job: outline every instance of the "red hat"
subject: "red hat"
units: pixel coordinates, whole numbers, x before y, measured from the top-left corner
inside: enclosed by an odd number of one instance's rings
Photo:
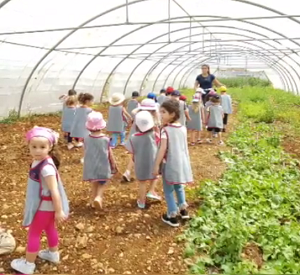
[[[166,94],[171,94],[174,90],[174,88],[172,87],[167,87],[166,92]]]
[[[184,95],[181,95],[179,99],[183,101],[186,101],[187,99],[188,98]]]

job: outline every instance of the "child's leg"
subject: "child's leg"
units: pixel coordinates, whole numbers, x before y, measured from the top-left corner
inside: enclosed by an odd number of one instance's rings
[[[156,188],[158,181],[158,179],[153,179],[155,180],[150,181],[150,186],[148,194],[147,192],[147,197],[151,199],[160,200],[161,200],[161,198],[156,192]]]
[[[100,182],[95,182],[97,183],[96,190],[96,195],[94,199],[94,204],[98,209],[102,209],[102,206],[103,196],[106,184],[106,181],[98,181]]]
[[[224,133],[226,131],[226,127],[228,122],[228,114],[224,114],[223,121],[223,126],[224,124],[223,128],[224,126],[223,131]]]
[[[138,198],[137,203],[139,208],[145,208],[146,198],[147,189],[147,185],[146,183],[148,182],[143,181],[145,182],[139,182]]]
[[[164,194],[167,205],[167,210],[168,208],[167,215],[169,217],[176,217],[178,212],[177,210],[177,206],[175,200],[173,192],[174,190],[174,186],[166,183],[166,182],[163,176],[163,186]]]
[[[44,219],[48,221],[48,223],[45,228],[45,232],[47,237],[49,250],[41,250],[38,255],[40,258],[54,263],[58,263],[60,259],[58,249],[58,243],[59,241],[58,232],[56,228],[55,221],[55,212],[43,212]]]
[[[90,203],[93,208],[94,205],[94,201],[97,196],[98,182],[94,181],[96,182],[91,182],[91,192]]]
[[[186,201],[185,192],[184,186],[180,184],[176,185],[174,185],[174,187],[177,199],[178,205],[180,212],[180,214],[183,219],[187,219],[189,218],[188,213],[186,210],[188,205],[187,205]]]
[[[115,146],[116,148],[118,136],[120,134],[116,133],[112,133],[111,142],[110,141],[110,146],[114,148]]]
[[[193,129],[191,132],[191,144],[194,145],[195,145],[196,139],[195,141],[196,135],[196,133]]]
[[[134,166],[134,163],[132,159],[132,155],[131,154],[129,160],[126,171],[125,172],[123,175],[124,182],[125,181],[129,182],[131,181],[130,174],[131,176],[131,172]]]
[[[198,143],[202,143],[201,138],[201,131],[197,131],[197,141]]]
[[[126,131],[124,131],[120,133],[121,143],[121,145],[125,145],[125,143]]]

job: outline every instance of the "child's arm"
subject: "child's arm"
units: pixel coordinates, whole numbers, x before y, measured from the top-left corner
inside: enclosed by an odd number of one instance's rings
[[[159,167],[166,153],[167,149],[167,140],[168,139],[164,138],[162,139],[161,140],[160,147],[157,155],[153,171],[153,175],[157,176],[159,173]]]
[[[64,101],[67,96],[68,95],[63,94],[65,95],[61,95],[59,98],[59,100],[60,100]]]
[[[111,165],[113,170],[117,170],[117,168],[115,160],[112,149],[111,148],[110,146],[109,148],[109,156]]]
[[[188,121],[191,121],[191,118],[190,118],[188,109],[187,109],[183,112],[185,112],[185,115]]]
[[[51,193],[51,196],[55,212],[55,219],[59,222],[64,221],[66,217],[65,218],[65,213],[63,212],[61,199],[60,194],[58,189],[58,185],[56,177],[56,175],[50,175],[45,177],[45,181]]]
[[[128,119],[131,121],[132,120],[131,116],[127,111],[125,107],[123,107],[123,112],[127,118]]]

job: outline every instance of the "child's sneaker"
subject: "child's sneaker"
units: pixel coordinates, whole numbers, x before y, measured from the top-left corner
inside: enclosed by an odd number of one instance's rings
[[[82,147],[83,145],[83,143],[82,142],[78,142],[76,145],[76,147]]]
[[[96,198],[93,203],[94,207],[99,210],[101,210],[103,206],[102,203],[102,199],[100,198]]]
[[[13,269],[21,273],[22,274],[34,274],[35,269],[36,265],[33,263],[29,263],[25,260],[27,259],[16,259],[12,261],[11,264],[12,269]]]
[[[70,150],[74,148],[74,145],[71,143],[70,142],[67,146],[68,150]]]
[[[220,140],[219,145],[223,146],[221,145],[224,145],[224,143],[225,142],[221,141]]]
[[[153,192],[148,192],[146,196],[147,197],[151,199],[157,200],[161,201],[161,195],[160,197],[157,193]]]
[[[168,215],[167,214],[163,214],[162,217],[162,221],[167,224],[173,227],[179,227],[180,224],[179,223],[177,217],[168,217]]]
[[[187,210],[186,209],[182,209],[181,211],[180,209],[180,215],[183,220],[186,220],[190,218],[190,217]]]
[[[123,143],[120,143],[120,146],[125,146],[125,142],[121,142]]]
[[[145,209],[146,205],[145,202],[140,202],[142,201],[137,200],[137,206],[141,209]]]
[[[52,252],[48,250],[41,250],[40,252],[39,250],[38,257],[42,259],[56,264],[60,262],[60,256],[58,251],[54,252]]]
[[[84,158],[81,158],[80,161],[82,165],[84,162]]]
[[[212,140],[210,139],[206,139],[207,143],[211,144],[212,142]]]

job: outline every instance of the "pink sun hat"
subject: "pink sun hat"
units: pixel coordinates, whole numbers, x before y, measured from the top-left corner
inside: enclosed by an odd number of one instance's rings
[[[99,112],[92,111],[88,116],[86,124],[86,128],[91,131],[96,131],[104,129],[106,126],[106,122],[103,118],[103,115]]]
[[[44,127],[34,126],[33,128],[26,133],[26,139],[28,142],[33,138],[37,137],[41,137],[45,138],[49,140],[50,144],[57,144],[59,138],[59,134],[51,129]]]
[[[157,106],[154,100],[152,99],[147,98],[143,100],[142,101],[140,105],[139,110],[148,110],[146,111],[153,110],[157,110]]]

